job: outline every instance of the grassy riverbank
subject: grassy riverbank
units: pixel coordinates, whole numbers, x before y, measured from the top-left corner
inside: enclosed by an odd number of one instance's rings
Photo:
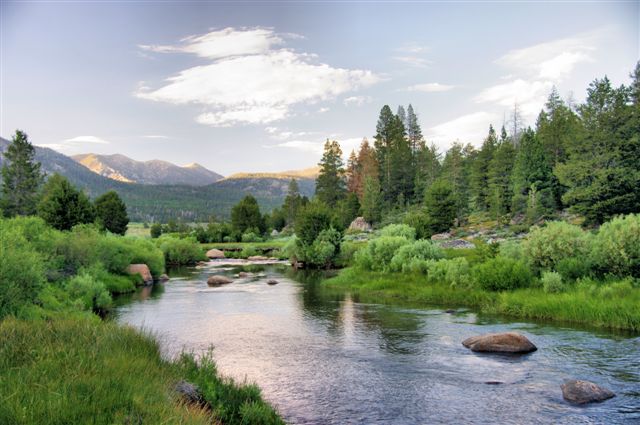
[[[333,290],[349,291],[359,296],[361,301],[372,302],[406,303],[417,306],[468,307],[483,313],[500,314],[526,319],[554,320],[589,325],[606,328],[640,331],[640,289],[634,288],[626,281],[594,282],[577,285],[561,293],[547,293],[541,288],[530,288],[499,292],[489,291],[477,288],[457,288],[448,284],[429,282],[425,276],[420,274],[375,272],[365,271],[355,268],[348,268],[341,271],[339,275],[324,282],[325,286]]]
[[[232,381],[220,377],[211,358],[206,356],[197,362],[188,354],[172,362],[162,359],[156,340],[133,329],[87,316],[83,318],[47,321],[6,318],[0,322],[0,395],[0,423],[13,424],[59,424],[82,423],[107,424],[120,423],[141,424],[180,423],[184,424],[239,423],[272,424],[282,423],[274,410],[262,400],[259,389],[253,385],[237,385]],[[210,408],[203,408],[183,403],[173,389],[181,379],[197,384]]]

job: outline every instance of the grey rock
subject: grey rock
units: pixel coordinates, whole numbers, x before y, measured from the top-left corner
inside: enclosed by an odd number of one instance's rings
[[[536,346],[524,336],[515,332],[507,332],[503,333],[497,333],[481,335],[468,338],[463,341],[462,345],[470,349],[475,352],[484,352],[505,353],[522,354],[532,352],[537,350]]]
[[[585,404],[595,402],[601,402],[616,396],[612,391],[611,391],[588,381],[578,380],[567,380],[561,387],[564,399],[572,403],[579,404]]]
[[[225,276],[219,275],[211,275],[207,280],[207,284],[210,286],[218,286],[226,284],[232,283],[232,279],[229,278]]]

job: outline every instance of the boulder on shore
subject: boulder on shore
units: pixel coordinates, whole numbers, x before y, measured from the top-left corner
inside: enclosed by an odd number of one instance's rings
[[[212,249],[208,251],[207,250],[206,256],[210,259],[224,259],[225,257],[225,255],[223,251],[216,249]]]
[[[153,282],[153,278],[149,268],[146,264],[132,264],[127,267],[126,272],[131,275],[139,274],[142,278],[145,285],[152,284]]]
[[[467,338],[461,344],[475,352],[483,352],[510,353],[519,354],[532,352],[537,350],[536,346],[524,336],[515,332],[500,333],[488,334]]]
[[[611,391],[588,381],[578,380],[567,380],[561,387],[564,399],[575,404],[583,404],[595,402],[601,402],[616,396],[612,391]]]
[[[261,256],[257,255],[258,256],[249,256],[247,259],[247,260],[252,261],[265,261],[270,260],[270,258],[265,256]]]
[[[466,240],[462,239],[455,239],[451,240],[446,240],[440,243],[441,248],[463,249],[468,249],[475,248],[474,244]]]
[[[363,218],[365,217],[356,217],[350,224],[348,230],[353,231],[369,232],[372,231],[372,226]]]
[[[447,240],[452,238],[452,237],[451,233],[447,232],[443,233],[438,233],[431,236],[431,240],[435,240],[433,241],[440,240]]]
[[[211,275],[207,280],[207,284],[210,286],[218,286],[231,283],[233,282],[231,279],[225,276],[219,275]]]

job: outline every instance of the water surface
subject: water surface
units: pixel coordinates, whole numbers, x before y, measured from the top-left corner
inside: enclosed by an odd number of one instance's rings
[[[239,379],[255,382],[262,388],[265,398],[275,405],[287,422],[294,424],[431,424],[442,423],[509,424],[542,423],[579,424],[640,422],[640,336],[582,329],[543,323],[527,323],[477,315],[466,310],[448,313],[441,309],[416,309],[385,305],[360,303],[348,294],[327,293],[320,288],[318,275],[297,274],[285,267],[253,267],[254,277],[237,279],[230,285],[214,288],[207,287],[206,278],[215,272],[232,276],[242,270],[234,266],[215,267],[211,265],[197,269],[183,269],[169,282],[120,298],[116,314],[117,320],[152,331],[159,336],[164,354],[173,355],[183,350],[202,352],[212,348],[221,373]],[[525,334],[538,346],[539,350],[524,357],[475,354],[464,348],[460,342],[467,337],[483,333],[511,330]],[[573,406],[563,401],[560,386],[564,379],[589,379],[616,392],[616,398],[586,407]],[[279,285],[270,286],[265,283],[270,278],[278,279]],[[490,386],[488,381],[501,382]]]

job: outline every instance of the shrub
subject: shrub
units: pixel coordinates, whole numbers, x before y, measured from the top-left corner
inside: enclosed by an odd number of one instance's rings
[[[380,230],[380,237],[403,237],[409,240],[415,240],[416,236],[416,230],[410,226],[405,224],[390,224]]]
[[[620,276],[629,276],[640,277],[640,214],[631,214],[623,217],[617,217],[602,225],[594,239],[593,244],[592,258],[595,265],[600,272],[608,272]]]
[[[421,261],[439,259],[443,257],[441,249],[430,241],[424,240],[420,240],[400,247],[396,252],[392,258],[389,267],[390,271],[408,271],[408,268],[404,268],[414,261],[413,267],[415,268],[419,264],[413,260]]]
[[[401,236],[383,236],[372,240],[368,244],[365,248],[358,251],[355,257],[355,262],[357,266],[367,270],[383,271],[388,269],[392,259],[398,249],[403,246],[411,243],[411,241],[405,237]]]
[[[494,291],[510,290],[518,288],[527,287],[530,283],[532,279],[531,272],[524,262],[502,257],[497,257],[477,265],[472,270],[472,275],[474,282],[484,289]]]
[[[248,232],[241,235],[241,241],[247,243],[256,242],[260,242],[263,240],[262,239],[259,235],[254,232]]]
[[[10,314],[16,314],[24,306],[32,303],[37,299],[38,293],[45,283],[45,277],[43,264],[39,254],[34,250],[20,232],[11,227],[12,220],[0,220],[0,319]]]
[[[329,267],[335,263],[336,259],[340,252],[340,245],[342,242],[342,236],[340,232],[332,228],[322,230],[311,245],[304,244],[300,239],[297,239],[295,253],[295,257],[307,265],[314,267]]]
[[[93,277],[96,281],[101,282],[109,293],[115,294],[131,292],[135,290],[136,285],[143,283],[140,275],[138,274],[130,276],[116,275],[108,272],[101,263],[97,263],[90,267],[81,269],[79,274],[87,274]]]
[[[297,237],[301,242],[304,245],[310,246],[316,239],[323,230],[330,228],[331,219],[331,215],[327,206],[320,202],[314,201],[300,209],[295,220],[295,233]]]
[[[565,292],[566,288],[562,280],[562,275],[557,272],[546,271],[542,273],[541,281],[544,292],[549,293],[558,293]]]
[[[84,271],[69,280],[65,286],[70,298],[75,301],[85,309],[92,310],[105,309],[110,305],[112,300],[103,283],[97,280],[92,276]]]
[[[240,253],[239,258],[247,258],[253,256],[255,256],[259,254],[257,250],[254,246],[247,246],[242,249]]]
[[[469,262],[465,258],[459,257],[460,258],[446,259],[432,262],[428,270],[428,277],[430,281],[446,283],[452,286],[462,285],[467,286],[471,283],[470,270]]]
[[[499,250],[499,255],[503,257],[508,258],[515,260],[523,260],[525,257],[524,248],[521,242],[516,240],[508,240],[500,243]]]
[[[432,226],[432,221],[426,209],[420,209],[408,212],[403,221],[405,224],[415,229],[416,231],[416,237],[419,239],[427,239],[431,237],[433,233]]]
[[[577,226],[562,222],[550,222],[544,227],[534,227],[524,243],[524,252],[531,265],[536,269],[555,270],[558,263],[562,260],[568,258],[581,258],[586,257],[589,251],[589,235]]]
[[[589,274],[592,268],[590,260],[587,256],[582,258],[566,258],[559,261],[556,266],[556,270],[564,279],[569,280],[575,280]]]
[[[205,254],[195,239],[189,238],[181,239],[169,237],[163,237],[159,239],[160,245],[160,249],[164,255],[165,260],[167,264],[178,265],[186,265],[195,263],[206,259]]]
[[[160,237],[162,233],[162,225],[159,223],[153,223],[150,228],[150,234],[151,238],[155,238],[153,239]]]

